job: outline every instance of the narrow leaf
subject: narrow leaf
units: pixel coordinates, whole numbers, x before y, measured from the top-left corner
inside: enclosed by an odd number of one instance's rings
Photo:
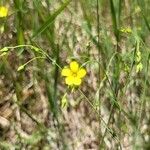
[[[9,50],[7,49],[9,48],[5,47],[1,49],[0,52],[7,52]]]
[[[68,0],[60,6],[53,14],[48,17],[48,18],[40,28],[33,34],[32,39],[36,37],[36,36],[40,34],[47,29],[50,25],[55,19],[68,5],[71,1],[72,0]]]
[[[24,69],[25,67],[25,65],[22,65],[18,67],[17,71],[20,71]]]

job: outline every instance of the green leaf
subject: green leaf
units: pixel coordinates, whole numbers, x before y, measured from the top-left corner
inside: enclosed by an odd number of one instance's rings
[[[113,0],[110,0],[110,3],[111,13],[113,25],[115,35],[117,38],[117,29],[118,31],[117,23],[116,10],[115,9]]]
[[[18,67],[17,71],[21,71],[24,70],[25,66],[26,65],[22,65]]]
[[[63,109],[67,108],[68,104],[68,101],[66,97],[67,93],[66,92],[62,98],[61,103],[61,108],[65,108]]]
[[[144,1],[137,0],[139,8],[140,8],[142,16],[144,20],[146,26],[149,31],[150,31],[150,26],[149,21],[146,15],[145,10],[146,10],[145,6]]]
[[[143,68],[143,64],[140,62],[141,63],[137,64],[136,69],[136,73],[137,73],[141,72]]]
[[[7,52],[9,50],[7,49],[9,48],[5,47],[1,49],[0,52]]]
[[[4,56],[8,53],[6,52],[2,52],[4,53],[0,54],[0,57]]]
[[[47,29],[50,25],[55,19],[68,5],[71,1],[72,0],[68,0],[62,4],[53,14],[48,17],[48,18],[40,28],[33,34],[32,39],[36,37],[36,36],[40,34]]]
[[[116,1],[112,0],[110,0],[110,7],[112,19],[113,27],[115,36],[117,41],[119,41],[119,30],[120,22],[121,12],[122,8],[121,10],[122,3],[122,0],[119,0],[118,3]],[[115,9],[115,4],[119,5],[118,6],[118,10],[116,7]]]

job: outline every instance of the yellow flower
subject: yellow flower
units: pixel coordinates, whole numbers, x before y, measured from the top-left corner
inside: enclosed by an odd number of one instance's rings
[[[70,67],[64,67],[62,70],[61,75],[64,76],[65,76],[65,83],[70,86],[79,86],[81,84],[82,80],[82,79],[86,74],[86,70],[83,68],[79,68],[79,64],[75,61],[72,61],[69,66]]]
[[[2,6],[0,6],[0,18],[5,17],[8,15],[8,9],[6,7]]]
[[[120,31],[124,33],[132,33],[132,29],[129,27],[125,27],[127,28],[121,28]]]

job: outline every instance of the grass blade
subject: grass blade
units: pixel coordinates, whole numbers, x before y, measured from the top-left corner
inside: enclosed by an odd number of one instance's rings
[[[110,5],[112,18],[113,25],[114,31],[115,36],[118,42],[118,37],[119,39],[118,35],[118,31],[117,22],[116,13],[113,0],[110,0]]]
[[[145,13],[145,9],[146,10],[144,1],[138,1],[140,0],[137,1],[139,8],[140,6],[142,16],[146,25],[147,28],[150,32],[150,25],[148,20],[146,16],[148,14]]]
[[[71,1],[72,0],[68,0],[60,6],[52,15],[50,15],[43,25],[33,34],[32,38],[36,38],[35,37],[40,34],[47,29],[50,25],[55,19],[68,5]]]

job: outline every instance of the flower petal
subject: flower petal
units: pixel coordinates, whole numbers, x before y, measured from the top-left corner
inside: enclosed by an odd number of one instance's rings
[[[6,17],[8,13],[8,9],[6,7],[2,6],[0,8],[0,17]]]
[[[77,77],[74,77],[73,84],[77,86],[79,86],[81,83],[81,79]]]
[[[66,84],[71,86],[72,84],[73,86],[74,81],[74,77],[72,76],[68,76],[70,77],[66,77],[65,82]]]
[[[79,65],[76,61],[72,61],[70,64],[70,68],[72,72],[76,73],[78,70],[79,69]]]
[[[86,70],[82,68],[78,70],[80,71],[77,72],[77,77],[79,78],[83,78],[86,74]]]
[[[63,68],[61,72],[61,75],[64,76],[71,76],[71,74],[72,74],[70,69],[68,68]]]

